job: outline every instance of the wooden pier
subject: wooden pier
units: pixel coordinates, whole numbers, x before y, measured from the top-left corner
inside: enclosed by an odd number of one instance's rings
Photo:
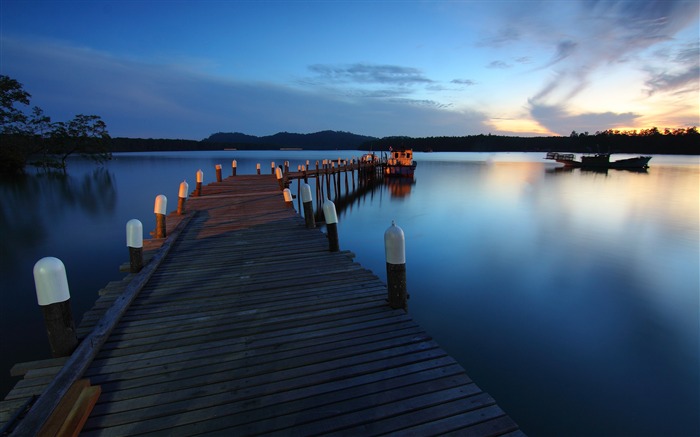
[[[168,238],[149,241],[152,249],[143,270],[105,287],[92,310],[85,314],[78,330],[82,341],[71,357],[23,365],[14,371],[26,375],[0,406],[0,424],[14,420],[7,432],[11,435],[35,435],[65,421],[54,410],[70,408],[60,403],[78,383],[96,388],[100,395],[77,422],[82,435],[119,436],[142,435],[316,435],[333,433],[347,435],[522,435],[516,423],[403,310],[388,307],[386,285],[355,261],[350,251],[329,252],[326,235],[317,229],[308,229],[299,214],[283,200],[275,175],[233,176],[202,187],[201,196],[188,198],[184,215],[167,215]]]

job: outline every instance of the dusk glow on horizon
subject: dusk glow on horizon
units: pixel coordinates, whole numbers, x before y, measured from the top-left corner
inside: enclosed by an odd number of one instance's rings
[[[682,128],[700,125],[700,4],[697,0],[613,1],[596,0],[488,1],[219,1],[76,1],[0,0],[0,73],[19,81],[31,95],[31,106],[38,106],[55,121],[66,121],[78,114],[100,115],[113,137],[203,139],[216,132],[238,132],[262,136],[284,131],[301,133],[334,130],[378,137],[404,135],[416,137],[478,135],[567,136],[572,132]]]

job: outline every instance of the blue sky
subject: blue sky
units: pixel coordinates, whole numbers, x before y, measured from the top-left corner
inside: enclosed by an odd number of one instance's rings
[[[80,113],[101,115],[112,136],[199,139],[216,132],[241,132],[254,135],[267,135],[282,131],[308,133],[329,129],[380,137],[394,135],[423,136],[491,134],[508,135],[568,135],[573,130],[592,133],[608,129],[674,128],[700,125],[700,4],[697,0],[619,1],[584,0],[528,1],[485,0],[481,1],[231,1],[117,0],[69,1],[0,0],[0,73],[21,81],[33,102],[58,122]]]

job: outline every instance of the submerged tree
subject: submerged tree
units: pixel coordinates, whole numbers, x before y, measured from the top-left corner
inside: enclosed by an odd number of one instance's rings
[[[112,158],[108,148],[108,140],[110,139],[105,122],[97,115],[85,115],[79,114],[68,122],[58,122],[53,124],[45,152],[42,166],[66,169],[66,159],[73,154],[79,154],[98,163],[102,163]]]
[[[47,168],[66,168],[66,159],[71,155],[77,153],[101,163],[111,158],[108,148],[109,136],[105,122],[97,115],[78,115],[68,122],[54,122],[38,107],[34,107],[28,115],[23,107],[29,107],[31,95],[23,89],[23,85],[16,80],[4,75],[0,75],[0,173],[18,173],[23,171],[29,160],[34,159],[30,164]]]

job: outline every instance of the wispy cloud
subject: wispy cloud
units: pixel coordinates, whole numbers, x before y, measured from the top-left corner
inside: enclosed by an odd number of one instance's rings
[[[503,61],[499,60],[495,60],[495,61],[490,62],[486,67],[490,69],[508,69],[512,67],[511,65]]]
[[[476,85],[476,82],[470,79],[453,79],[451,82],[451,83],[459,85],[470,86]]]
[[[268,135],[279,131],[314,132],[328,129],[341,130],[376,136],[401,135],[423,136],[430,135],[457,135],[486,131],[485,115],[476,111],[452,110],[449,106],[430,99],[410,99],[402,88],[410,88],[407,84],[432,84],[418,70],[404,67],[351,68],[340,74],[359,82],[367,81],[381,85],[400,84],[395,87],[365,90],[354,88],[342,95],[331,93],[311,87],[298,87],[261,82],[241,81],[208,75],[177,65],[148,64],[54,42],[38,42],[2,37],[3,59],[2,73],[18,79],[32,95],[32,104],[42,107],[54,120],[68,120],[78,113],[98,114],[106,121],[111,135],[150,138],[174,138],[201,139],[220,131],[239,131],[257,135]]]
[[[347,65],[337,65],[317,64],[309,66],[309,70],[315,73],[321,78],[327,81],[331,82],[367,84],[383,84],[403,86],[409,86],[417,84],[431,84],[433,81],[423,75],[419,69],[408,67],[393,65],[380,65],[356,63]]]
[[[629,126],[634,125],[636,119],[642,115],[629,112],[627,113],[618,113],[610,112],[573,114],[569,113],[565,107],[561,105],[548,105],[529,100],[530,112],[535,119],[552,131],[565,134],[573,130],[593,133],[597,131],[601,131],[619,126]]]
[[[665,56],[665,65],[663,70],[656,68],[648,67],[650,77],[645,83],[648,88],[648,94],[652,95],[658,92],[673,92],[678,93],[693,92],[697,93],[700,88],[700,44],[697,42],[681,47],[677,52],[669,54],[658,53],[658,56]]]
[[[560,28],[558,32],[550,31],[554,35],[563,34],[567,37],[551,41],[552,57],[538,68],[555,68],[551,77],[530,99],[531,116],[549,130],[561,132],[561,123],[568,120],[575,128],[577,123],[587,124],[591,120],[600,122],[599,130],[616,123],[628,125],[635,115],[604,112],[597,114],[583,114],[575,118],[552,108],[564,108],[570,101],[591,86],[593,74],[602,68],[635,60],[636,65],[644,64],[640,59],[648,48],[663,42],[669,42],[676,33],[698,17],[700,3],[681,0],[609,1],[593,0],[579,3],[578,13],[574,19],[587,25],[570,29]],[[698,81],[698,67],[696,63],[672,71],[647,68],[652,74],[646,84],[649,93],[674,91],[691,86]],[[527,28],[528,18],[524,17],[519,23],[518,33],[533,35],[537,29]],[[686,59],[698,59],[686,51],[682,56]],[[552,29],[557,29],[558,23],[552,22],[547,24]],[[541,42],[546,43],[546,37],[541,37]]]

